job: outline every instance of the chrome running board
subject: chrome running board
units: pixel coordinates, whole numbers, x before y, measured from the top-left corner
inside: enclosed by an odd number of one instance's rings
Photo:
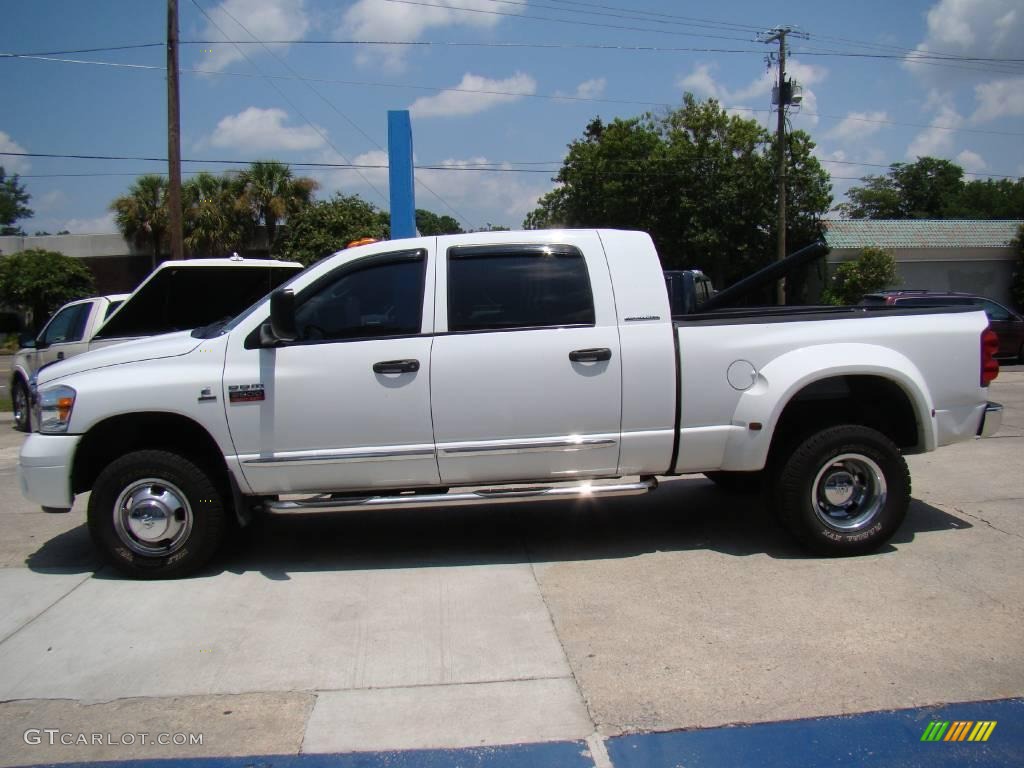
[[[621,482],[603,483],[599,481],[562,485],[505,486],[470,490],[460,490],[436,494],[413,493],[387,496],[358,496],[320,495],[302,499],[272,500],[264,502],[265,511],[275,514],[329,513],[376,509],[394,509],[505,503],[527,501],[560,500],[635,495],[644,494],[656,489],[658,484],[654,477],[643,477],[635,482]]]

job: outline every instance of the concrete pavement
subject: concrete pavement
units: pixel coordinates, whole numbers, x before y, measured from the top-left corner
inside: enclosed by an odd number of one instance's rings
[[[606,768],[605,739],[630,734],[1024,695],[1024,570],[1024,373],[1003,373],[991,393],[1008,406],[1002,436],[911,458],[915,501],[906,524],[890,547],[872,556],[832,561],[804,556],[750,498],[726,495],[700,477],[673,478],[651,497],[581,503],[426,510],[268,521],[201,577],[178,582],[134,583],[96,565],[83,523],[84,498],[69,515],[45,515],[21,499],[13,476],[20,436],[11,430],[0,436],[0,765],[171,756],[290,754],[428,747],[450,748],[528,742],[581,745],[587,761]],[[203,732],[202,746],[26,745],[23,732],[31,727],[73,732]]]

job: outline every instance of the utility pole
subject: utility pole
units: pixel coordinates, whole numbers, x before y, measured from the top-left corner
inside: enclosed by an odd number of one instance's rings
[[[807,39],[807,34],[797,32],[789,26],[781,26],[759,36],[760,42],[769,43],[778,42],[777,121],[777,146],[778,152],[777,165],[777,262],[786,258],[786,187],[787,163],[786,142],[786,108],[792,101],[793,90],[792,83],[786,80],[786,37],[791,34]],[[781,306],[786,303],[785,279],[781,278],[776,284],[776,303]]]
[[[167,60],[168,142],[169,184],[168,193],[170,258],[180,260],[184,258],[183,249],[181,187],[180,130],[178,46],[178,0],[168,0],[167,27]]]

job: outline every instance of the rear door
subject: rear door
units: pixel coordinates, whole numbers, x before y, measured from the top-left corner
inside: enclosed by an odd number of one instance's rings
[[[441,481],[446,484],[544,480],[615,474],[618,465],[621,422],[621,355],[611,284],[604,252],[595,233],[563,233],[557,241],[477,246],[451,245],[438,254],[437,329],[431,359],[431,406]]]

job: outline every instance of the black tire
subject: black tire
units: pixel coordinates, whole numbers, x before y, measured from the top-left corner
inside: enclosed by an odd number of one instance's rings
[[[31,432],[31,413],[29,391],[23,379],[19,376],[12,386],[12,403],[14,415],[14,423],[15,429],[24,432]]]
[[[909,505],[911,486],[909,470],[897,446],[882,433],[859,425],[842,425],[825,429],[806,438],[788,457],[783,459],[772,490],[773,505],[783,523],[804,546],[815,553],[831,556],[846,556],[864,554],[875,550],[891,538],[903,522]]]
[[[739,471],[714,471],[703,474],[720,488],[732,494],[755,494],[760,492],[765,474],[761,471],[744,472]]]
[[[178,454],[157,450],[145,450],[128,454],[114,461],[102,471],[94,484],[88,507],[88,524],[93,543],[115,568],[133,577],[147,579],[168,579],[188,576],[204,566],[219,548],[227,528],[227,513],[222,492],[204,469]]]

